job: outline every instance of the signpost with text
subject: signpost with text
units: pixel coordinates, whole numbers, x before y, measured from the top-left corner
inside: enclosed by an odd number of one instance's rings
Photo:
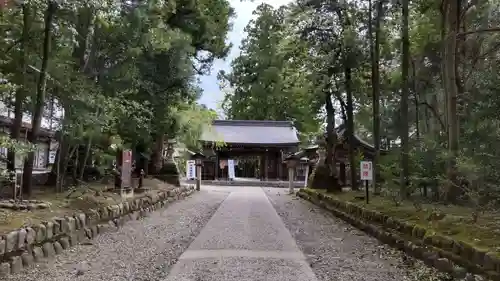
[[[122,194],[125,190],[128,190],[132,188],[131,178],[132,168],[132,151],[130,150],[123,150],[122,152],[122,156],[121,177],[121,190]]]
[[[366,202],[368,205],[369,201],[369,181],[373,180],[373,171],[372,162],[370,161],[361,161],[360,176],[362,181],[365,181]]]

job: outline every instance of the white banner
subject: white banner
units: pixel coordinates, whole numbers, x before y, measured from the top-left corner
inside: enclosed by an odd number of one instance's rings
[[[197,178],[196,177],[196,169],[195,160],[187,160],[186,163],[186,177],[188,180]]]
[[[233,159],[229,159],[228,162],[228,175],[229,179],[234,179],[235,177],[235,164]]]

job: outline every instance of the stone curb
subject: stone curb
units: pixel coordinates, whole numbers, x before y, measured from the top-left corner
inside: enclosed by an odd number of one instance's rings
[[[69,248],[75,245],[88,242],[99,234],[121,227],[128,221],[135,220],[145,217],[148,213],[167,206],[172,202],[183,199],[195,192],[194,186],[182,186],[172,190],[150,194],[140,198],[129,199],[119,204],[88,210],[84,213],[79,213],[72,216],[66,216],[62,218],[54,217],[51,221],[47,221],[35,226],[18,229],[0,237],[0,277],[21,272],[21,271],[46,258],[51,258]]]
[[[370,235],[375,237],[382,242],[403,251],[411,256],[424,261],[424,263],[435,268],[440,271],[449,273],[457,278],[463,278],[468,272],[482,275],[492,280],[500,280],[500,261],[495,253],[485,253],[465,243],[456,241],[450,238],[433,233],[427,233],[426,229],[420,226],[408,223],[372,210],[361,207],[353,203],[339,200],[310,189],[303,189],[296,193],[300,197],[331,212],[331,213]]]
[[[227,181],[222,180],[218,181],[212,180],[202,180],[202,185],[225,186],[249,186],[275,188],[289,188],[289,181],[281,181],[277,182],[269,181]],[[304,188],[304,182],[294,182],[294,188]],[[196,180],[184,180],[185,183],[196,185]]]

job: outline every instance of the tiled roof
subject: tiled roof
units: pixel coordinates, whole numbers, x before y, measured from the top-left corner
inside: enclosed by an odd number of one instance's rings
[[[336,130],[338,135],[347,138],[347,127],[344,123],[340,125],[334,130]],[[359,136],[355,134],[354,137],[356,142],[357,142],[366,147],[370,149],[374,149],[374,146],[360,138]]]
[[[215,120],[210,128],[204,131],[201,137],[200,141],[222,141],[226,143],[241,144],[280,145],[291,144],[295,145],[299,143],[296,131],[290,121],[272,121],[242,120]]]

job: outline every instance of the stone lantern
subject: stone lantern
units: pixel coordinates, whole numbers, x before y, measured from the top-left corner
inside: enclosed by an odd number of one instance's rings
[[[311,162],[309,158],[307,157],[303,157],[299,159],[301,164],[305,164],[306,169],[305,170],[304,188],[307,187],[308,180]]]
[[[198,190],[199,192],[201,185],[201,181],[203,161],[206,157],[201,153],[198,152],[191,155],[191,160],[195,160],[196,172],[196,190]]]
[[[284,159],[284,163],[286,164],[288,168],[289,188],[289,192],[290,194],[294,193],[294,183],[295,169],[298,165],[300,162],[300,158],[299,156],[295,154],[291,154]]]

